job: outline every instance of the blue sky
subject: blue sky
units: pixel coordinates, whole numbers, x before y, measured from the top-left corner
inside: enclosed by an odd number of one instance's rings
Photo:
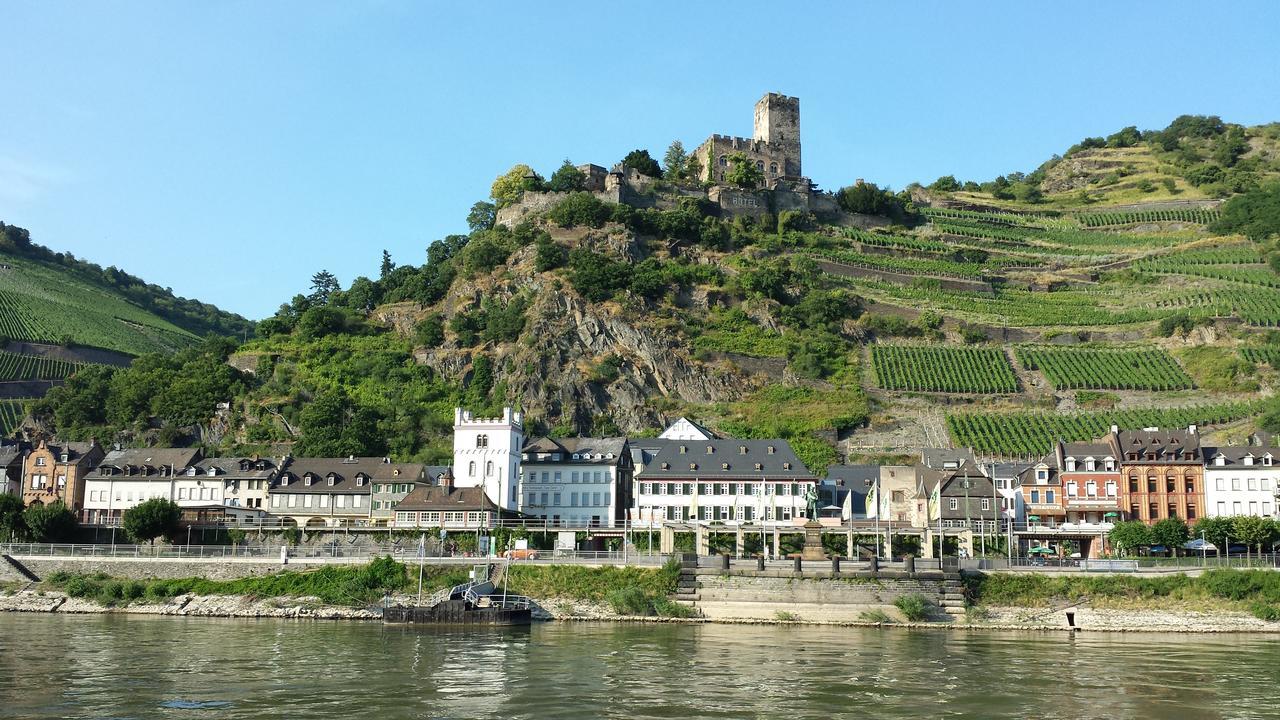
[[[1180,113],[1207,113],[1247,125],[1280,120],[1280,3],[806,3],[781,13],[779,3],[646,2],[642,3],[212,2],[208,3],[8,1],[0,5],[5,49],[0,79],[0,219],[29,228],[35,240],[257,319],[306,287],[313,271],[329,268],[346,285],[358,274],[375,274],[383,247],[400,263],[422,263],[431,240],[462,230],[469,205],[487,196],[492,178],[521,161],[549,174],[564,159],[610,165],[634,147],[646,147],[658,158],[674,138],[691,148],[711,133],[750,135],[752,105],[766,90],[800,96],[805,173],[831,190],[859,178],[896,187],[948,173],[977,180],[1033,167],[1086,135],[1106,134],[1126,125],[1160,128]]]

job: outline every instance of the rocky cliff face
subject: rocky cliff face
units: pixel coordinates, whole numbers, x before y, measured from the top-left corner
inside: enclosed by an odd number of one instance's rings
[[[737,400],[763,383],[764,377],[751,375],[728,363],[704,363],[690,357],[685,338],[642,306],[624,307],[615,302],[593,303],[584,300],[560,275],[535,272],[532,246],[517,251],[504,266],[483,277],[456,280],[448,296],[435,310],[444,314],[446,325],[459,313],[471,311],[486,299],[504,303],[522,295],[528,302],[525,325],[519,340],[462,348],[452,331],[441,348],[418,348],[416,358],[451,380],[469,380],[475,358],[482,354],[491,359],[496,387],[505,388],[505,400],[518,403],[529,418],[553,425],[567,421],[581,432],[589,432],[602,417],[612,421],[623,433],[658,427],[667,419],[662,410],[685,404],[704,404]],[[626,238],[596,232],[592,237],[564,239],[616,257],[633,256],[635,249]],[[401,329],[411,327],[413,320],[404,306],[379,309],[379,319]],[[706,292],[693,294],[706,303]]]

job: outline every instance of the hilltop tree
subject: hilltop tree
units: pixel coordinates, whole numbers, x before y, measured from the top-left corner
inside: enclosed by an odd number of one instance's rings
[[[70,539],[77,526],[75,514],[60,501],[46,505],[35,504],[23,510],[22,521],[31,540],[35,542],[62,542]]]
[[[473,233],[492,229],[496,222],[496,206],[492,203],[482,201],[478,201],[472,205],[466,220],[469,230]]]
[[[396,267],[388,250],[384,249],[382,251],[382,258],[380,268],[380,279],[386,279]]]
[[[326,270],[321,270],[313,275],[311,287],[312,291],[308,297],[309,301],[315,304],[327,304],[333,293],[340,290],[340,284],[335,275]]]
[[[641,149],[637,149],[628,153],[624,158],[622,163],[624,167],[634,168],[640,174],[655,178],[662,178],[662,171],[657,161],[652,158],[647,150]]]
[[[177,504],[165,498],[152,498],[124,512],[121,523],[126,534],[136,543],[149,542],[153,544],[156,538],[168,535],[172,536],[177,530],[181,515],[181,510]]]
[[[742,152],[736,152],[727,157],[731,167],[725,177],[727,182],[740,188],[749,189],[755,189],[763,183],[764,175],[762,170]]]
[[[575,166],[566,158],[560,167],[554,172],[547,183],[547,189],[553,192],[569,192],[585,190],[587,175]]]
[[[942,192],[952,192],[960,190],[962,186],[955,177],[954,175],[946,175],[940,177],[929,185],[929,189]]]
[[[525,164],[517,164],[508,171],[497,178],[491,186],[491,197],[494,201],[498,209],[519,201],[522,194],[527,190],[537,191],[543,189],[543,179],[529,166]]]
[[[677,181],[690,179],[689,166],[689,158],[680,140],[675,140],[669,146],[664,156],[663,164],[663,173],[666,178]]]

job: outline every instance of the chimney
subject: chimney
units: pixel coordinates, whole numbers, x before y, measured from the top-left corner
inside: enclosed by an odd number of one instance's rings
[[[1188,432],[1193,435],[1197,434],[1198,428],[1197,424],[1190,424],[1188,427]]]
[[[1118,425],[1114,424],[1113,423],[1110,427],[1110,431],[1113,435],[1114,434],[1118,433],[1119,430]]]
[[[446,493],[451,493],[454,482],[454,477],[451,466],[440,476],[440,486],[445,489]]]

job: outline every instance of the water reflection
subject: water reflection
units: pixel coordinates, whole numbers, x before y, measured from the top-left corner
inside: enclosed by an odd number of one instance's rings
[[[548,624],[529,629],[468,632],[346,623],[111,616],[0,615],[0,717],[271,718],[830,718],[972,717],[977,718],[1260,718],[1277,716],[1269,697],[1280,649],[1275,640],[1259,637],[1100,634],[917,632],[795,627]]]

